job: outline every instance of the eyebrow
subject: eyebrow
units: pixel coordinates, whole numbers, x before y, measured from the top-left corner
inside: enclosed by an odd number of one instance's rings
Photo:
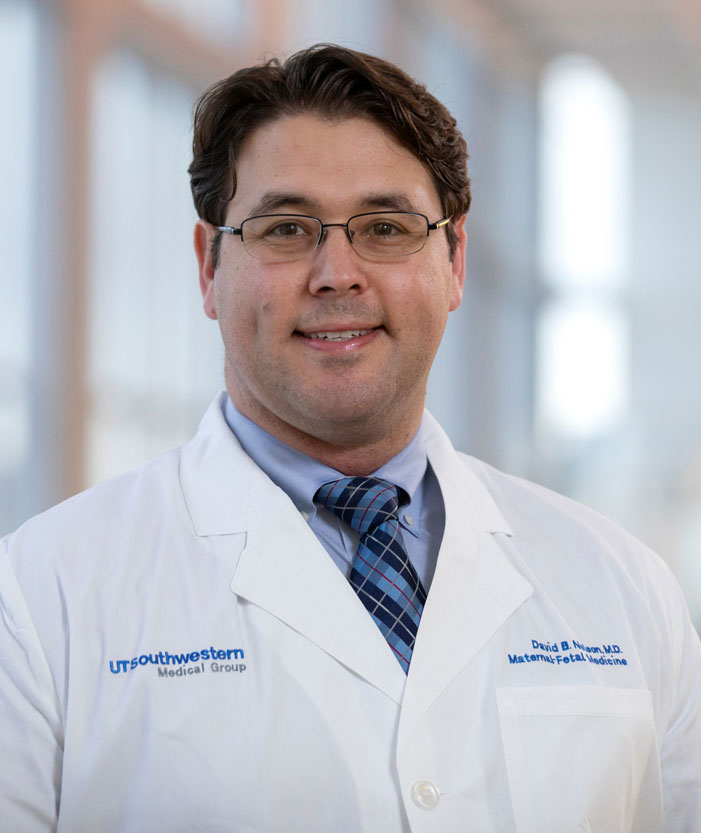
[[[320,204],[315,200],[300,193],[277,191],[269,191],[262,195],[252,208],[249,216],[255,216],[275,212],[282,208],[293,209],[318,214],[321,210]],[[388,193],[379,193],[368,194],[359,201],[357,211],[362,213],[363,210],[380,209],[411,212],[417,212],[416,208],[406,195],[400,192]]]
[[[309,211],[313,211],[319,208],[317,203],[309,198],[299,193],[289,192],[269,191],[262,195],[251,210],[251,216],[274,212],[283,207],[293,207],[302,210]]]
[[[364,198],[361,202],[364,207],[411,212],[415,212],[418,210],[405,194],[399,193],[381,193],[369,195]]]

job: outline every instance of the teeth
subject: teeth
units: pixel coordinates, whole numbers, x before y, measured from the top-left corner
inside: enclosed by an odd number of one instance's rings
[[[312,333],[307,336],[310,338],[337,341],[343,341],[369,333],[372,330],[353,330],[351,331],[333,331]]]

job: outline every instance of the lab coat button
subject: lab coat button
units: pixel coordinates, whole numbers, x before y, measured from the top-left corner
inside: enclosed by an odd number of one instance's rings
[[[414,783],[411,789],[411,797],[413,801],[419,808],[426,809],[433,809],[438,803],[440,798],[440,794],[437,787],[429,781],[422,780]]]

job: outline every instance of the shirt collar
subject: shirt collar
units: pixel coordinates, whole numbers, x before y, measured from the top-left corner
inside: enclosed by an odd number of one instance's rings
[[[319,487],[328,482],[346,476],[332,468],[290,447],[238,412],[228,395],[224,404],[224,414],[226,421],[244,450],[275,484],[287,494],[300,511],[305,512],[311,521],[316,511],[313,498]],[[416,523],[412,533],[417,534],[422,514],[420,486],[426,472],[427,461],[424,419],[420,428],[406,447],[372,474],[399,486],[409,495],[409,503],[403,507],[403,511],[410,509]]]

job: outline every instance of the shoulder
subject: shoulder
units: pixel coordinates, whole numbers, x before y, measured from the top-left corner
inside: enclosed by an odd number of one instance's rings
[[[144,587],[144,577],[154,573],[154,567],[172,551],[170,530],[165,534],[163,520],[166,515],[178,519],[174,525],[182,527],[186,522],[178,487],[179,449],[174,449],[128,472],[101,483],[32,518],[0,542],[0,609],[5,623],[28,654],[44,654],[56,681],[57,690],[63,691],[69,660],[68,645],[73,632],[99,634],[100,617],[120,609],[124,594]],[[0,642],[8,635],[0,630]]]
[[[604,515],[572,499],[526,479],[504,473],[486,463],[464,454],[458,454],[462,465],[480,480],[512,529],[512,549],[515,565],[553,593],[566,594],[576,587],[589,589],[592,600],[607,601],[663,611],[676,620],[678,612],[685,613],[685,604],[677,581],[667,563],[634,535]]]
[[[576,528],[584,537],[591,536],[602,542],[610,537],[620,543],[625,542],[629,545],[644,548],[642,543],[616,523],[600,513],[570,498],[529,480],[505,473],[482,461],[465,454],[458,453],[458,457],[465,468],[479,479],[509,521],[515,533],[526,536],[537,534],[555,536],[559,533],[571,534]]]
[[[4,539],[5,546],[15,561],[31,552],[33,559],[60,559],[67,563],[85,553],[110,552],[119,547],[134,547],[136,542],[168,534],[193,533],[190,495],[203,491],[217,491],[218,483],[212,484],[212,470],[223,457],[227,460],[223,465],[236,476],[241,467],[233,436],[224,423],[219,397],[206,412],[194,437],[185,444],[168,450],[132,469],[102,482],[32,518]]]
[[[563,570],[575,568],[582,572],[602,566],[602,561],[608,560],[634,572],[644,566],[655,572],[668,570],[663,561],[630,533],[598,512],[548,488],[520,477],[505,473],[483,461],[455,450],[440,426],[427,412],[425,422],[430,445],[429,458],[441,481],[441,471],[457,475],[456,486],[461,481],[469,487],[463,491],[461,499],[480,503],[480,518],[486,518],[493,530],[507,530],[521,557],[536,564],[547,558],[553,566]]]
[[[640,655],[656,656],[660,672],[668,680],[676,679],[686,664],[695,669],[694,674],[701,675],[701,651],[679,583],[666,562],[631,533],[598,512],[536,483],[504,473],[485,463],[460,453],[461,464],[482,483],[511,528],[513,534],[503,542],[503,552],[512,565],[535,589],[533,600],[568,612],[579,611],[592,629],[606,622],[625,622]]]
[[[609,622],[626,623],[621,633],[629,633],[627,640],[645,666],[647,685],[658,694],[661,725],[672,725],[677,739],[684,738],[689,726],[698,726],[701,671],[701,644],[691,621],[683,591],[666,561],[632,534],[605,516],[573,500],[535,483],[501,472],[490,465],[460,453],[461,464],[482,482],[512,528],[514,534],[504,549],[512,564],[534,587],[534,598],[570,614],[575,610],[582,614],[591,632]]]
[[[65,558],[87,549],[105,548],[119,536],[125,536],[130,528],[143,529],[165,512],[176,515],[182,514],[184,509],[178,475],[182,448],[174,448],[134,469],[100,483],[62,502],[29,520],[4,539],[5,547],[17,567],[21,555],[42,561],[50,555],[54,559],[65,553]]]

